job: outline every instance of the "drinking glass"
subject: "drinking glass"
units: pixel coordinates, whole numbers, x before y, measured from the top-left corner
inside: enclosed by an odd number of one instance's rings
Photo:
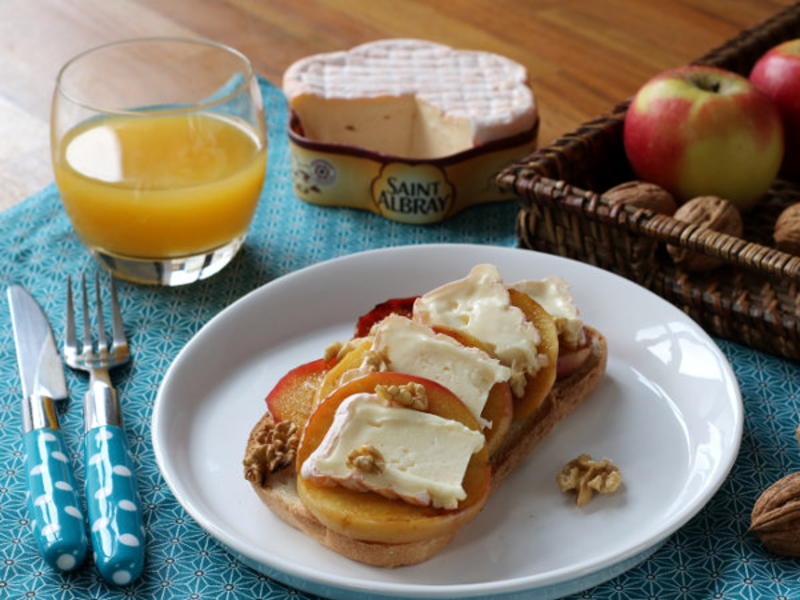
[[[51,149],[56,181],[64,208],[78,237],[96,261],[120,278],[137,282],[172,286],[190,283],[213,275],[230,262],[242,245],[257,205],[266,172],[267,141],[263,102],[252,64],[242,53],[221,44],[202,40],[178,38],[142,38],[112,43],[86,51],[67,62],[58,75],[51,116]]]

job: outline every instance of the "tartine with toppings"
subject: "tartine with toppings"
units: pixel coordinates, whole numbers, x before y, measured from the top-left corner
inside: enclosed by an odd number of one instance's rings
[[[353,339],[332,343],[320,358],[299,366],[284,376],[267,397],[267,410],[249,435],[244,461],[245,476],[261,499],[277,516],[340,554],[371,565],[390,567],[420,563],[440,551],[481,511],[490,496],[552,428],[590,395],[605,374],[607,351],[604,335],[582,322],[567,283],[558,277],[506,284],[494,265],[478,265],[467,276],[415,297],[389,300],[358,319]]]

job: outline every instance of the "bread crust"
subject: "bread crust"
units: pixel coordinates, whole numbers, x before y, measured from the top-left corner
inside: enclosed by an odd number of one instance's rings
[[[281,470],[269,474],[261,481],[248,478],[254,490],[275,515],[325,546],[349,558],[370,565],[390,568],[423,562],[438,552],[451,542],[458,532],[422,541],[392,544],[368,542],[347,537],[324,526],[305,508],[298,495],[296,485],[296,472],[293,464]],[[588,398],[604,376],[607,362],[607,341],[599,331],[586,327],[592,346],[592,353],[580,369],[565,379],[559,380],[537,410],[526,419],[514,421],[505,441],[491,457],[492,473],[491,492],[495,491],[502,483],[525,459],[538,442],[559,422]],[[275,425],[271,414],[267,411],[254,427],[249,436],[245,456],[249,455],[265,430]]]

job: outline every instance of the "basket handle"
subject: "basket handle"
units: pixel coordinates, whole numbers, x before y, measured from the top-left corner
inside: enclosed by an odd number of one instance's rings
[[[699,227],[647,209],[635,207],[619,203],[613,204],[600,194],[575,187],[562,180],[552,179],[530,171],[523,173],[504,172],[501,185],[543,204],[550,204],[592,220],[619,228],[655,240],[721,259],[727,263],[774,279],[787,280],[800,284],[800,257],[734,236]]]

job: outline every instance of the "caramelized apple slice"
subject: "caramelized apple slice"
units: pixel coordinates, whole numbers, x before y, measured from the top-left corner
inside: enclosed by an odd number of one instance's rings
[[[514,399],[514,419],[525,419],[539,407],[552,388],[556,378],[559,350],[558,335],[554,320],[541,305],[527,295],[511,288],[509,291],[511,303],[523,311],[528,320],[536,327],[540,334],[541,340],[537,349],[539,354],[545,355],[548,362],[533,375],[527,375],[524,396]]]
[[[266,402],[271,414],[276,421],[291,420],[299,429],[303,428],[314,407],[314,400],[316,392],[327,372],[333,367],[334,363],[323,359],[319,359],[294,368],[282,377],[266,398]]]
[[[372,339],[364,339],[364,341],[355,347],[349,352],[339,359],[335,366],[328,371],[322,380],[317,391],[314,405],[318,404],[332,392],[340,386],[345,372],[358,368],[362,364],[366,354],[372,346]]]
[[[565,379],[575,373],[586,363],[592,352],[592,341],[589,333],[587,333],[583,344],[573,349],[568,349],[561,346],[559,352],[557,368],[557,380]]]
[[[391,314],[397,314],[411,318],[413,311],[413,306],[417,296],[405,298],[396,298],[388,300],[377,305],[369,312],[358,319],[355,332],[355,337],[363,337],[368,336],[373,325]]]
[[[478,514],[489,495],[491,473],[485,445],[478,453],[472,455],[463,480],[466,498],[453,510],[413,505],[401,499],[390,499],[371,492],[359,492],[337,485],[327,486],[297,476],[297,489],[302,502],[317,519],[331,530],[355,539],[373,542],[398,543],[422,541],[453,533]],[[474,430],[478,430],[478,423],[464,404],[445,388],[431,381],[402,374],[383,372],[369,375],[352,381],[338,389],[324,400],[310,416],[297,453],[298,474],[302,465],[322,441],[333,420],[337,408],[346,399],[356,393],[372,393],[377,385],[403,385],[409,382],[418,382],[425,386],[428,399],[428,412],[450,419],[455,419]]]

